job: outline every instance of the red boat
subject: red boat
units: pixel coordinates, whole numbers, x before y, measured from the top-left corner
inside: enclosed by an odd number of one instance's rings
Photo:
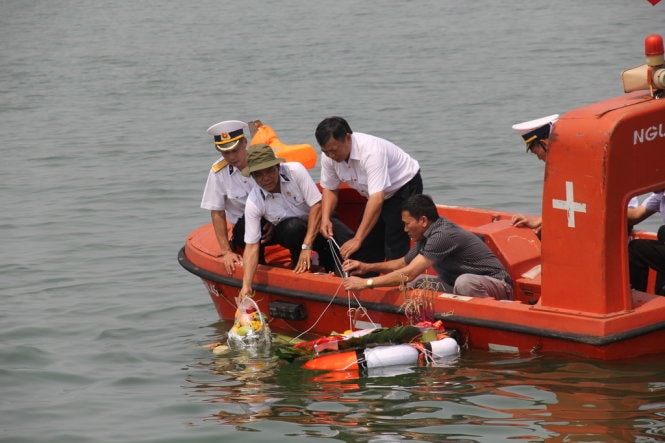
[[[631,197],[665,189],[665,99],[659,99],[665,89],[665,66],[660,35],[647,37],[647,64],[623,73],[625,95],[576,109],[561,116],[552,131],[545,173],[542,210],[545,231],[541,241],[530,229],[513,227],[509,221],[514,214],[496,210],[438,205],[440,214],[480,236],[503,263],[515,282],[514,301],[459,296],[440,292],[432,297],[433,317],[455,331],[461,346],[519,352],[570,352],[597,359],[612,360],[665,352],[665,297],[655,295],[653,274],[647,292],[630,290],[627,247],[630,237],[655,238],[654,233],[639,231],[628,234],[625,208]],[[259,265],[254,281],[258,306],[268,315],[271,329],[326,334],[351,328],[388,327],[409,323],[404,311],[405,292],[397,288],[374,288],[347,295],[340,278],[329,274],[294,274],[288,267],[288,252],[272,246],[267,252],[268,265]],[[179,254],[180,265],[203,280],[221,320],[232,322],[242,278],[241,266],[231,276],[225,272],[211,224],[193,230]],[[350,226],[356,226],[364,200],[352,189],[340,190],[339,216]]]

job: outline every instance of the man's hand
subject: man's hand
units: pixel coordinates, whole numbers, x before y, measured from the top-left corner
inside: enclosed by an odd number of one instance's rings
[[[235,270],[235,265],[242,265],[242,257],[234,252],[230,251],[222,257],[223,263],[228,274],[232,274]]]
[[[311,266],[311,261],[312,249],[302,250],[299,257],[298,261],[294,269],[294,273],[302,273],[310,270]]]
[[[366,289],[368,289],[367,280],[359,277],[348,277],[343,279],[343,285],[346,290],[356,291]]]
[[[520,214],[513,217],[511,221],[514,226],[519,227],[527,227],[533,229],[539,229],[542,225],[542,217],[532,216]]]
[[[274,233],[274,226],[272,223],[268,222],[263,225],[262,230],[262,234],[260,242],[261,244],[265,244],[269,242],[272,238]]]
[[[248,297],[253,297],[254,293],[253,289],[250,287],[246,287],[244,284],[243,286],[240,290],[239,295],[239,297],[247,296]]]
[[[354,237],[343,244],[340,248],[340,254],[342,257],[342,259],[347,259],[353,254],[360,249],[362,245],[362,241]]]
[[[350,275],[356,275],[360,274],[360,275],[364,274],[368,272],[366,264],[360,261],[356,260],[345,260],[342,265],[342,270]]]
[[[333,225],[330,219],[322,219],[321,222],[319,229],[320,234],[326,239],[330,239],[333,235]]]

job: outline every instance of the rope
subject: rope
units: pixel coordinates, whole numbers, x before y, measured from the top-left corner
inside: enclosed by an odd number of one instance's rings
[[[341,281],[340,284],[332,297],[326,307],[322,311],[316,320],[312,325],[312,326],[291,339],[291,341],[297,340],[298,339],[312,330],[319,322],[323,316],[327,311],[330,307],[337,296],[338,292],[339,294],[339,290],[342,286],[342,285]]]
[[[347,311],[349,319],[349,330],[352,330],[355,323],[360,314],[364,314],[372,325],[374,327],[378,327],[374,321],[371,318],[368,311],[362,304],[354,292],[349,290],[347,293]],[[340,252],[340,246],[332,236],[328,240],[329,246],[338,275],[340,275],[347,279],[349,276],[348,272],[343,272],[343,263]],[[352,296],[359,308],[352,308],[351,305]]]
[[[368,311],[362,304],[353,291],[347,291],[347,311],[349,319],[349,330],[353,330],[353,326],[360,315],[364,315],[375,328],[379,326],[371,319]],[[345,279],[349,276],[347,272],[344,272],[342,267],[343,263],[339,252],[340,246],[332,236],[328,240],[330,251],[332,255],[335,268],[337,275],[342,275]],[[291,339],[290,342],[297,340],[302,336],[310,332],[320,321],[329,309],[333,302],[337,297],[342,287],[341,281],[335,292],[326,306],[315,321],[313,322],[312,326]],[[352,298],[358,306],[357,308],[351,308],[351,302]]]
[[[333,237],[331,236],[328,240],[329,247],[333,260],[335,268],[337,275],[342,276],[345,278],[348,277],[348,273],[344,272],[342,268],[343,264],[341,257],[340,251],[340,247]]]

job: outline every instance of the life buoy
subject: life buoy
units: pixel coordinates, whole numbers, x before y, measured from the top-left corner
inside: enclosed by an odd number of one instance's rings
[[[317,154],[315,149],[309,144],[299,144],[287,145],[280,141],[273,129],[269,126],[259,122],[254,125],[256,131],[252,137],[251,144],[257,144],[262,143],[271,146],[275,151],[275,155],[280,158],[284,158],[286,161],[295,162],[299,162],[309,169],[313,168],[316,164],[317,160]]]
[[[459,346],[454,338],[446,337],[442,339],[426,343],[410,344],[388,345],[320,355],[304,363],[302,368],[313,370],[338,371],[368,369],[399,365],[411,365],[418,364],[423,356],[428,361],[459,355]]]

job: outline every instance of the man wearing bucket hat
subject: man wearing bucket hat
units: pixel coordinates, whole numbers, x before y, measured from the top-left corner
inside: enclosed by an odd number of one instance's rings
[[[239,295],[247,295],[252,293],[251,285],[258,263],[258,249],[261,238],[261,218],[268,220],[274,227],[271,243],[277,243],[290,251],[292,269],[298,274],[312,269],[312,250],[317,251],[320,263],[328,271],[335,271],[335,265],[328,241],[318,234],[321,218],[321,193],[303,165],[297,162],[288,162],[276,157],[272,148],[264,143],[250,146],[247,156],[247,165],[241,172],[246,177],[253,177],[257,185],[248,195],[245,210],[245,248],[243,256],[243,285]],[[349,239],[354,233],[337,219],[333,218],[336,237],[342,239]]]
[[[236,251],[244,245],[244,220],[243,215],[248,194],[255,185],[254,180],[250,177],[243,176],[241,172],[247,165],[247,139],[244,131],[248,128],[247,123],[236,120],[229,120],[220,122],[208,128],[207,133],[213,136],[215,149],[222,155],[212,166],[208,176],[201,203],[201,208],[210,210],[212,222],[217,240],[219,244],[225,268],[229,274],[234,271],[236,265],[242,263],[242,257]],[[227,221],[233,225],[232,238],[229,238]],[[267,226],[265,235],[269,235],[271,227]],[[261,247],[261,257],[263,256]]]

